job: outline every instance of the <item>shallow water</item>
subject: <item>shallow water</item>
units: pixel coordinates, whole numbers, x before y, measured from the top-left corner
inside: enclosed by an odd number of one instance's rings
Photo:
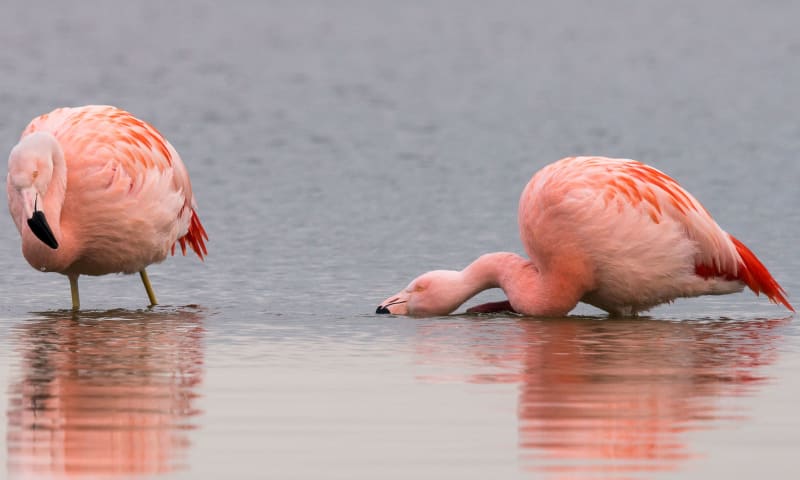
[[[722,226],[752,247],[798,304],[799,175],[800,35],[794,24],[800,10],[793,2],[683,2],[655,5],[638,2],[485,5],[475,2],[239,2],[176,1],[159,4],[121,2],[7,6],[0,20],[0,144],[10,149],[28,120],[57,106],[112,102],[150,121],[173,142],[188,166],[210,241],[208,261],[177,257],[148,270],[162,305],[150,310],[137,276],[80,278],[84,312],[70,313],[67,278],[35,272],[22,260],[16,230],[8,215],[0,215],[0,406],[7,413],[0,423],[0,469],[8,478],[409,478],[790,478],[800,470],[796,455],[800,448],[800,326],[786,311],[751,293],[676,301],[635,320],[610,320],[586,305],[564,320],[457,315],[444,318],[412,319],[373,315],[376,304],[425,270],[462,267],[485,251],[520,251],[516,223],[517,197],[533,172],[561,156],[586,153],[639,158],[667,172],[698,197]],[[488,292],[469,303],[500,299],[499,292]]]

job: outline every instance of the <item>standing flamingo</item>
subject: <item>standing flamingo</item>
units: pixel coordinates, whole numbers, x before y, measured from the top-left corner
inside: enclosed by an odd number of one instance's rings
[[[205,242],[208,237],[195,211],[196,207],[188,172],[173,146],[154,128],[125,111],[109,106],[86,106],[74,108],[60,108],[32,120],[10,153],[7,186],[9,210],[21,236],[23,256],[37,270],[59,272],[69,277],[73,310],[80,308],[77,276],[139,272],[151,304],[158,304],[145,269],[147,265],[163,261],[178,241],[185,256],[187,243],[202,260],[207,253]]]
[[[637,161],[599,157],[569,157],[549,165],[534,175],[522,193],[518,214],[521,239],[530,260],[505,252],[485,254],[461,271],[432,271],[419,276],[403,290],[380,304],[375,312],[422,316],[449,314],[478,292],[491,288],[502,288],[509,301],[478,305],[467,312],[511,311],[530,316],[565,316],[580,301],[596,306],[614,315],[633,315],[679,297],[726,294],[740,291],[746,286],[793,311],[784,291],[754,254],[741,242],[720,228],[698,201],[664,173]]]

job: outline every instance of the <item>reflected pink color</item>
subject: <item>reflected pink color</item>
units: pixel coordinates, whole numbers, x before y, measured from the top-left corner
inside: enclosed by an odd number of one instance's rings
[[[420,377],[424,381],[464,381],[474,383],[519,383],[519,441],[523,466],[561,478],[628,478],[642,472],[678,470],[687,459],[704,455],[692,450],[687,431],[725,427],[725,422],[743,418],[745,413],[721,404],[720,398],[752,395],[765,380],[758,367],[774,362],[776,354],[774,344],[780,335],[776,329],[788,320],[690,322],[674,322],[647,320],[603,321],[572,318],[561,320],[458,320],[457,327],[451,322],[427,323],[420,330],[420,369],[435,370]]]
[[[194,405],[203,370],[203,330],[198,312],[175,311],[164,313],[109,312],[95,316],[91,314],[55,316],[22,324],[17,328],[19,349],[22,357],[21,378],[9,388],[10,404],[8,410],[8,471],[12,476],[54,478],[71,478],[92,474],[103,478],[120,475],[161,473],[181,468],[189,443],[186,430],[194,428],[194,417],[199,413]]]

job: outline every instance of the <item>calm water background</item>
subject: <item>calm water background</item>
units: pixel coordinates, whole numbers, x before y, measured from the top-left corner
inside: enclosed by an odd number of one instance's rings
[[[17,2],[0,10],[0,145],[8,152],[29,120],[58,106],[105,102],[121,106],[150,121],[176,145],[190,171],[210,241],[208,261],[177,257],[149,270],[162,306],[145,311],[146,298],[137,277],[82,278],[83,313],[71,315],[67,278],[33,271],[19,253],[19,237],[8,215],[0,215],[0,419],[0,475],[9,477],[310,478],[790,478],[800,471],[800,325],[786,311],[750,294],[677,301],[637,320],[608,320],[590,307],[579,307],[569,319],[540,320],[501,317],[394,318],[372,314],[377,303],[425,270],[462,267],[485,251],[520,251],[516,222],[517,197],[534,171],[563,156],[586,153],[639,158],[671,174],[700,199],[722,225],[754,249],[798,305],[800,101],[800,3],[788,1],[631,2],[619,2],[104,2]],[[502,298],[494,291],[470,303]]]

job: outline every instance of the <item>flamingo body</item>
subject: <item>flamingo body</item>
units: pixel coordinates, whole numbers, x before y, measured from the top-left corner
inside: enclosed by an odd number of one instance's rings
[[[378,309],[382,313],[417,314],[448,314],[473,295],[486,288],[501,287],[509,297],[508,301],[477,306],[470,311],[492,311],[507,309],[530,315],[565,315],[580,301],[596,306],[614,315],[634,314],[679,297],[733,293],[748,287],[793,310],[783,290],[753,253],[742,243],[721,229],[697,200],[664,173],[637,161],[599,157],[569,157],[547,166],[534,175],[521,194],[518,215],[521,239],[529,260],[510,253],[486,254],[460,272],[437,271],[422,275],[401,292],[385,301]]]
[[[10,155],[7,188],[10,213],[21,235],[23,256],[37,270],[58,272],[69,276],[72,283],[80,275],[102,275],[110,273],[143,273],[147,265],[163,261],[178,242],[185,255],[187,244],[202,260],[207,251],[205,245],[207,235],[195,211],[196,206],[188,173],[179,155],[169,142],[150,125],[127,112],[110,106],[86,106],[74,108],[60,108],[31,120]],[[46,238],[48,229],[53,238]]]

